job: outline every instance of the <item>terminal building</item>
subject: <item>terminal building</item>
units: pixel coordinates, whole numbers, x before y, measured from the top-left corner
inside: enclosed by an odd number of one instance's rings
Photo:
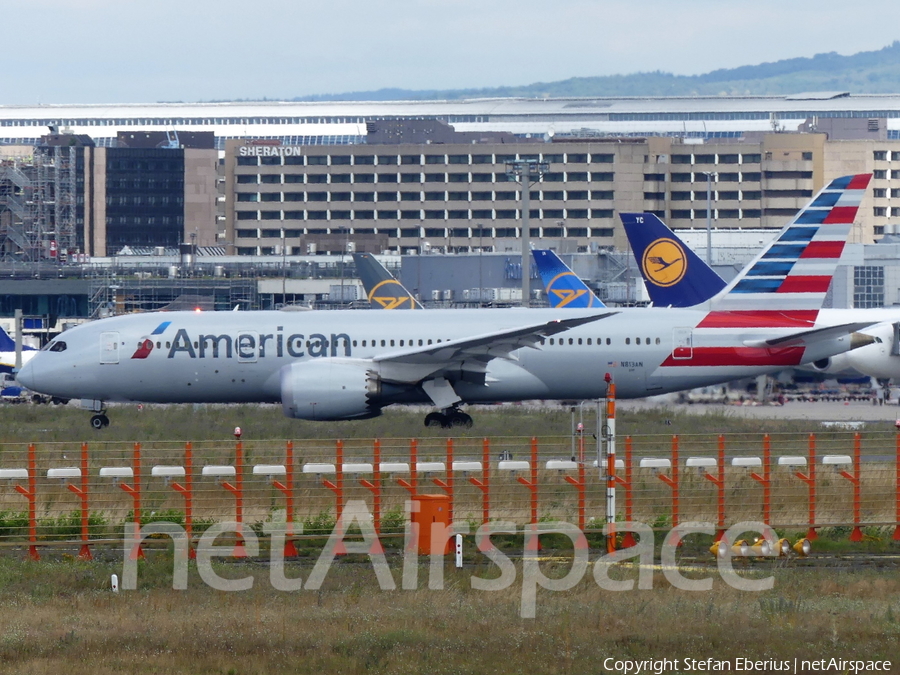
[[[539,244],[584,251],[625,245],[616,212],[653,211],[675,228],[704,226],[708,206],[716,228],[779,228],[813,192],[834,176],[863,171],[874,171],[875,181],[852,241],[873,242],[900,214],[900,97],[827,92],[773,97],[732,97],[524,99],[398,102],[282,102],[189,104],[0,106],[0,156],[14,148],[39,146],[48,131],[91,140],[95,156],[145,139],[144,152],[160,148],[217,152],[217,170],[185,177],[185,198],[199,197],[181,225],[181,241],[223,246],[235,255],[272,255],[285,246],[298,253],[332,251],[340,241],[366,249],[399,252],[432,246],[439,250],[508,249],[521,219],[517,187],[505,177],[508,159],[537,159],[549,165],[541,182],[531,187],[530,225]],[[104,213],[104,206],[117,209],[119,196],[134,207],[133,195],[119,195],[111,202],[96,192],[83,198],[90,208],[84,217],[81,253],[100,257],[125,245],[170,245],[178,215],[159,213],[138,224],[134,213]],[[251,190],[256,160],[257,191]],[[84,190],[102,184],[97,176]]]
[[[871,171],[875,177],[860,210],[845,262],[830,299],[837,306],[898,303],[894,270],[900,270],[900,245],[889,243],[900,222],[900,96],[856,96],[828,93],[791,96],[615,99],[485,100],[434,102],[289,102],[23,107],[0,107],[0,269],[28,263],[91,276],[79,293],[30,301],[29,307],[66,307],[78,314],[178,306],[188,301],[173,291],[186,276],[219,275],[212,307],[267,307],[299,302],[350,301],[357,288],[349,279],[349,251],[374,251],[403,271],[404,281],[428,303],[514,301],[523,212],[521,187],[509,178],[510,161],[543,162],[542,179],[529,187],[529,232],[533,244],[569,255],[579,274],[590,280],[607,301],[633,303],[643,302],[617,213],[651,211],[690,237],[704,238],[708,216],[714,232],[714,257],[724,274],[743,263],[833,177]],[[425,255],[452,252],[469,276],[449,283],[447,268],[425,260]],[[116,275],[145,275],[104,295],[98,287]],[[471,275],[476,269],[493,280],[472,297]],[[20,302],[8,289],[0,314]]]

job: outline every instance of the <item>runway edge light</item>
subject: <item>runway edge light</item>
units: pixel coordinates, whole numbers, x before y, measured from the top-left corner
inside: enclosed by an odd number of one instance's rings
[[[802,538],[794,544],[793,549],[800,557],[804,557],[808,556],[811,551],[811,545],[810,541],[806,538]]]

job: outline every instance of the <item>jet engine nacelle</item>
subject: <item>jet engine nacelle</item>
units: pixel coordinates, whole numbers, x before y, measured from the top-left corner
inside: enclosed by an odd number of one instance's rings
[[[852,367],[848,360],[848,354],[844,353],[821,359],[809,364],[810,369],[816,372],[837,375],[845,372],[851,369]]]
[[[863,374],[879,379],[900,378],[900,354],[898,354],[898,323],[883,323],[865,329],[863,332],[876,338],[874,343],[846,353],[848,364]]]
[[[380,414],[380,409],[370,407],[370,397],[379,392],[379,381],[373,371],[371,361],[358,359],[321,358],[314,360],[296,363],[283,367],[280,372],[280,384],[283,412],[287,417],[310,420],[339,420],[370,417]]]

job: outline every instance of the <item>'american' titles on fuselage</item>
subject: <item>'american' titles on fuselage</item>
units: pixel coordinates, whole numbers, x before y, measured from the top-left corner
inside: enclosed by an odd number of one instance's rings
[[[279,358],[286,356],[293,358],[312,357],[352,357],[351,337],[345,333],[331,333],[330,336],[319,333],[311,333],[307,336],[301,333],[295,333],[285,336],[283,326],[277,326],[274,333],[263,334],[253,331],[241,331],[234,334],[199,334],[193,339],[185,328],[179,328],[172,340],[166,342],[167,358],[173,359],[179,353],[193,359],[218,358],[235,358],[239,361],[251,361],[273,355]],[[145,348],[143,341],[135,355],[142,354]],[[135,358],[146,358],[146,356],[135,356]]]

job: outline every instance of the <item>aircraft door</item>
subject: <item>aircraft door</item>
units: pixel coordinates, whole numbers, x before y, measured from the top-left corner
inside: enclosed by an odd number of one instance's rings
[[[691,359],[693,355],[692,334],[692,328],[688,327],[673,328],[673,351],[672,355],[674,360],[683,359]]]
[[[118,332],[102,332],[100,338],[100,364],[119,364],[119,345],[120,341]]]

